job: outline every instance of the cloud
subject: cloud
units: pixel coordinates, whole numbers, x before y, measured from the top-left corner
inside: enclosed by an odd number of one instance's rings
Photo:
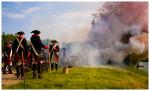
[[[32,7],[27,9],[23,11],[22,12],[22,13],[27,14],[29,14],[37,11],[40,10],[40,7]]]
[[[87,20],[87,18],[91,18],[91,15],[92,11],[85,11],[83,12],[79,11],[76,11],[72,12],[66,13],[60,16],[59,17],[65,20],[74,21],[80,22],[78,21],[82,20]]]
[[[14,16],[17,17],[12,19],[22,19],[26,18],[30,16],[29,22],[28,26],[29,28],[26,32],[30,31],[34,29],[37,29],[41,31],[41,39],[56,39],[61,42],[80,41],[84,41],[84,40],[90,29],[91,22],[92,18],[91,13],[95,11],[99,5],[100,4],[89,3],[89,5],[82,3],[72,3],[73,6],[71,8],[67,8],[67,9],[63,6],[58,6],[57,4],[53,3],[48,3],[48,5],[43,4],[39,7],[35,6],[29,7],[22,10],[21,10],[22,8],[18,9],[21,11],[17,12],[17,14],[23,17]],[[34,14],[32,13],[38,13],[36,14],[32,15]],[[8,13],[11,14],[15,14],[13,13]],[[11,17],[10,17],[8,18],[13,18]],[[20,3],[19,4],[20,6]],[[22,6],[22,3],[21,4]],[[63,11],[60,11],[61,10]]]
[[[18,8],[24,4],[24,2],[12,2],[15,4],[16,8]]]
[[[26,18],[26,15],[21,13],[10,13],[6,12],[2,14],[9,18],[14,19],[21,19]]]
[[[40,10],[40,7],[33,7],[26,9],[19,12],[20,11],[11,11],[9,8],[5,9],[7,8],[3,8],[3,10],[2,14],[7,17],[11,19],[23,19],[27,17],[28,17],[28,15],[34,12],[38,12],[36,11]]]
[[[79,41],[84,41],[86,39],[86,35],[88,34],[92,18],[91,15],[92,11],[86,11],[82,13],[81,11],[70,11],[72,12],[64,13],[57,15],[51,14],[51,13],[46,16],[42,17],[44,16],[36,16],[32,19],[31,30],[34,29],[38,29],[42,32],[41,34],[41,38],[44,39],[56,39],[61,42]]]

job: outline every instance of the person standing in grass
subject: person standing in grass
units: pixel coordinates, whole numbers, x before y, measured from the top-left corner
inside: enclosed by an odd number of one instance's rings
[[[58,65],[59,57],[58,52],[59,54],[59,46],[57,41],[55,40],[50,41],[52,42],[52,43],[49,48],[50,58],[51,65],[50,63],[51,67],[51,70],[53,70],[55,66],[56,71],[58,69]]]
[[[18,36],[17,37],[13,42],[12,49],[14,57],[14,63],[16,63],[17,78],[19,78],[20,76],[21,73],[21,77],[22,79],[24,76],[24,70],[25,60],[27,57],[28,53],[27,42],[25,37],[24,36],[25,33],[22,31],[18,32],[17,33]]]
[[[36,78],[36,70],[38,70],[38,77],[39,79],[42,78],[41,73],[41,59],[39,57],[42,51],[41,49],[43,48],[45,49],[49,48],[42,43],[39,35],[41,32],[37,30],[32,30],[34,31],[30,32],[34,34],[32,35],[30,41],[31,39],[31,45],[30,43],[31,47],[31,54],[32,58],[31,56],[32,60],[32,66],[33,74],[33,78]]]
[[[8,67],[9,74],[12,74],[12,47],[11,42],[6,42],[4,47],[3,50],[4,55],[3,59],[4,67],[2,68],[3,72],[3,74],[6,74],[6,68]]]

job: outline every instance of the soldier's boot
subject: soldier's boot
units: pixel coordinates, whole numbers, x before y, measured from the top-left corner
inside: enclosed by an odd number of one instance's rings
[[[58,65],[59,64],[55,63],[55,68],[57,72],[58,66]]]
[[[33,72],[33,78],[32,79],[36,78],[36,74],[37,73]]]
[[[33,70],[33,79],[36,78],[36,72],[37,71]]]
[[[17,74],[17,78],[21,77],[20,76],[20,72],[18,70]]]
[[[9,74],[12,74],[12,66],[9,65]]]
[[[51,69],[52,71],[54,67],[54,63],[51,63]]]
[[[21,71],[21,79],[24,79],[24,75]]]
[[[24,69],[24,66],[22,64],[20,68],[21,68],[21,79],[25,78],[24,77],[24,71],[25,73]]]
[[[4,66],[2,69],[4,75],[5,73],[6,75],[6,70]]]
[[[36,64],[33,64],[32,68],[33,72],[33,79],[36,78]]]
[[[16,69],[17,73],[16,74],[17,78],[19,78],[20,74],[19,66],[17,66]]]
[[[44,78],[40,75],[38,75],[38,79]]]
[[[21,77],[20,76],[17,72],[17,78]]]
[[[24,77],[25,76],[21,75],[21,79],[24,79]]]
[[[41,79],[42,78],[41,73],[41,63],[38,63],[38,79]]]

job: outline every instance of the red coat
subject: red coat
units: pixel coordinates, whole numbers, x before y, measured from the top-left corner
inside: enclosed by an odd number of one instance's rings
[[[4,63],[4,64],[9,65],[12,63],[12,52],[11,47],[6,47],[8,46],[4,47],[3,51],[4,55],[3,59],[2,59]]]
[[[54,49],[52,44],[51,46],[50,44],[50,50],[49,48],[50,56],[50,61],[52,59],[52,55],[56,56],[54,58],[54,60],[58,62],[59,58],[58,51],[59,53],[59,46],[57,45]]]

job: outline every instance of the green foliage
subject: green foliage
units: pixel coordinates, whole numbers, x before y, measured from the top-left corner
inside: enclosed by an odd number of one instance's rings
[[[115,67],[109,68],[79,68],[73,67],[75,68],[69,68],[69,74],[64,74],[62,73],[62,69],[60,69],[56,72],[57,71],[48,72],[43,74],[43,78],[41,79],[32,79],[32,73],[30,72],[26,74],[27,79],[26,82],[26,89],[148,89],[148,73],[145,72],[141,70],[138,70],[134,68],[118,68],[120,67],[113,68]],[[19,84],[8,87],[6,88],[11,89],[24,89],[23,81]]]
[[[2,37],[2,46],[4,46],[4,43],[11,41],[12,41],[17,37],[15,35],[11,34],[5,34],[5,32],[3,32]]]

